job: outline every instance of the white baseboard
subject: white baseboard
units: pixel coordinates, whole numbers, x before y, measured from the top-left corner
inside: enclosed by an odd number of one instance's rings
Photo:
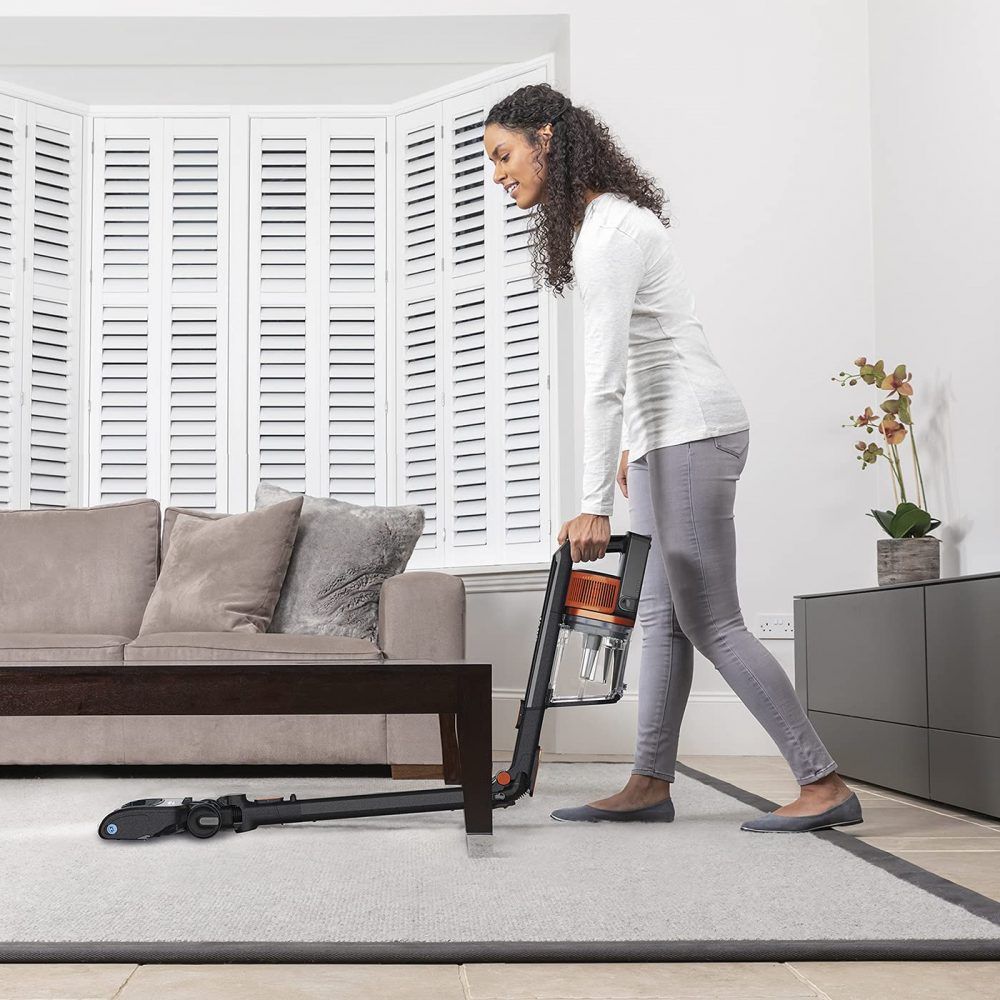
[[[681,727],[678,753],[694,755],[774,755],[778,753],[773,741],[735,694],[730,692],[691,692]],[[622,699],[611,705],[550,708],[546,713],[541,738],[542,751],[555,754],[610,755],[630,759],[634,752],[638,701],[636,693],[626,691]],[[518,689],[493,689],[493,745],[497,751],[512,751],[517,733],[515,727],[519,703],[525,692]]]

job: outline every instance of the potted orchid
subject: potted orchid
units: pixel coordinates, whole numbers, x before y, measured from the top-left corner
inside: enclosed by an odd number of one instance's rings
[[[877,540],[877,569],[879,586],[897,583],[940,578],[940,541],[928,533],[941,524],[926,511],[926,498],[913,427],[910,401],[913,395],[912,376],[902,363],[887,375],[882,360],[870,365],[864,356],[853,361],[858,370],[857,374],[841,372],[831,379],[843,385],[855,385],[860,381],[889,392],[880,404],[881,416],[867,406],[862,414],[850,417],[851,423],[842,426],[865,429],[870,436],[877,429],[884,443],[859,441],[855,444],[862,470],[884,458],[889,466],[896,505],[895,510],[871,510],[870,514],[890,537]],[[908,501],[899,447],[909,437],[915,480],[915,503]]]

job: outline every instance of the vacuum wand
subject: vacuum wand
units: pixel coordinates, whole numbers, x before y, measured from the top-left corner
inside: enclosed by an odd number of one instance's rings
[[[553,555],[525,694],[520,703],[516,725],[518,733],[510,767],[495,774],[491,788],[492,808],[511,807],[524,793],[533,794],[540,754],[540,735],[546,708],[617,703],[625,690],[624,675],[628,645],[635,622],[646,562],[651,543],[650,536],[629,532],[611,537],[606,553],[621,553],[618,575],[573,569],[568,539]],[[307,799],[295,797],[250,799],[240,793],[215,799],[151,798],[130,801],[104,817],[97,831],[103,840],[146,840],[184,831],[203,840],[226,828],[242,833],[267,825],[460,809],[465,808],[462,787],[448,786],[408,791]],[[556,675],[572,636],[579,634],[583,643],[579,690],[575,697],[555,696]],[[586,684],[599,680],[609,687],[603,696],[585,696]]]

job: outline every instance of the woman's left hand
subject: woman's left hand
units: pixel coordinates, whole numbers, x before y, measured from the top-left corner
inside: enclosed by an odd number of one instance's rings
[[[581,513],[576,517],[564,523],[559,533],[557,541],[561,545],[568,537],[570,542],[571,558],[573,562],[589,561],[603,558],[611,538],[610,519],[607,515],[600,515]]]

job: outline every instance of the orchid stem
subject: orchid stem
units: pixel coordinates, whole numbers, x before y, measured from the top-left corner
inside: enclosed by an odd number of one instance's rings
[[[915,443],[915,438],[911,423],[910,434],[911,445],[916,473],[916,477],[918,485],[918,491],[920,498],[920,502],[922,509],[927,510],[927,503],[919,460]]]

